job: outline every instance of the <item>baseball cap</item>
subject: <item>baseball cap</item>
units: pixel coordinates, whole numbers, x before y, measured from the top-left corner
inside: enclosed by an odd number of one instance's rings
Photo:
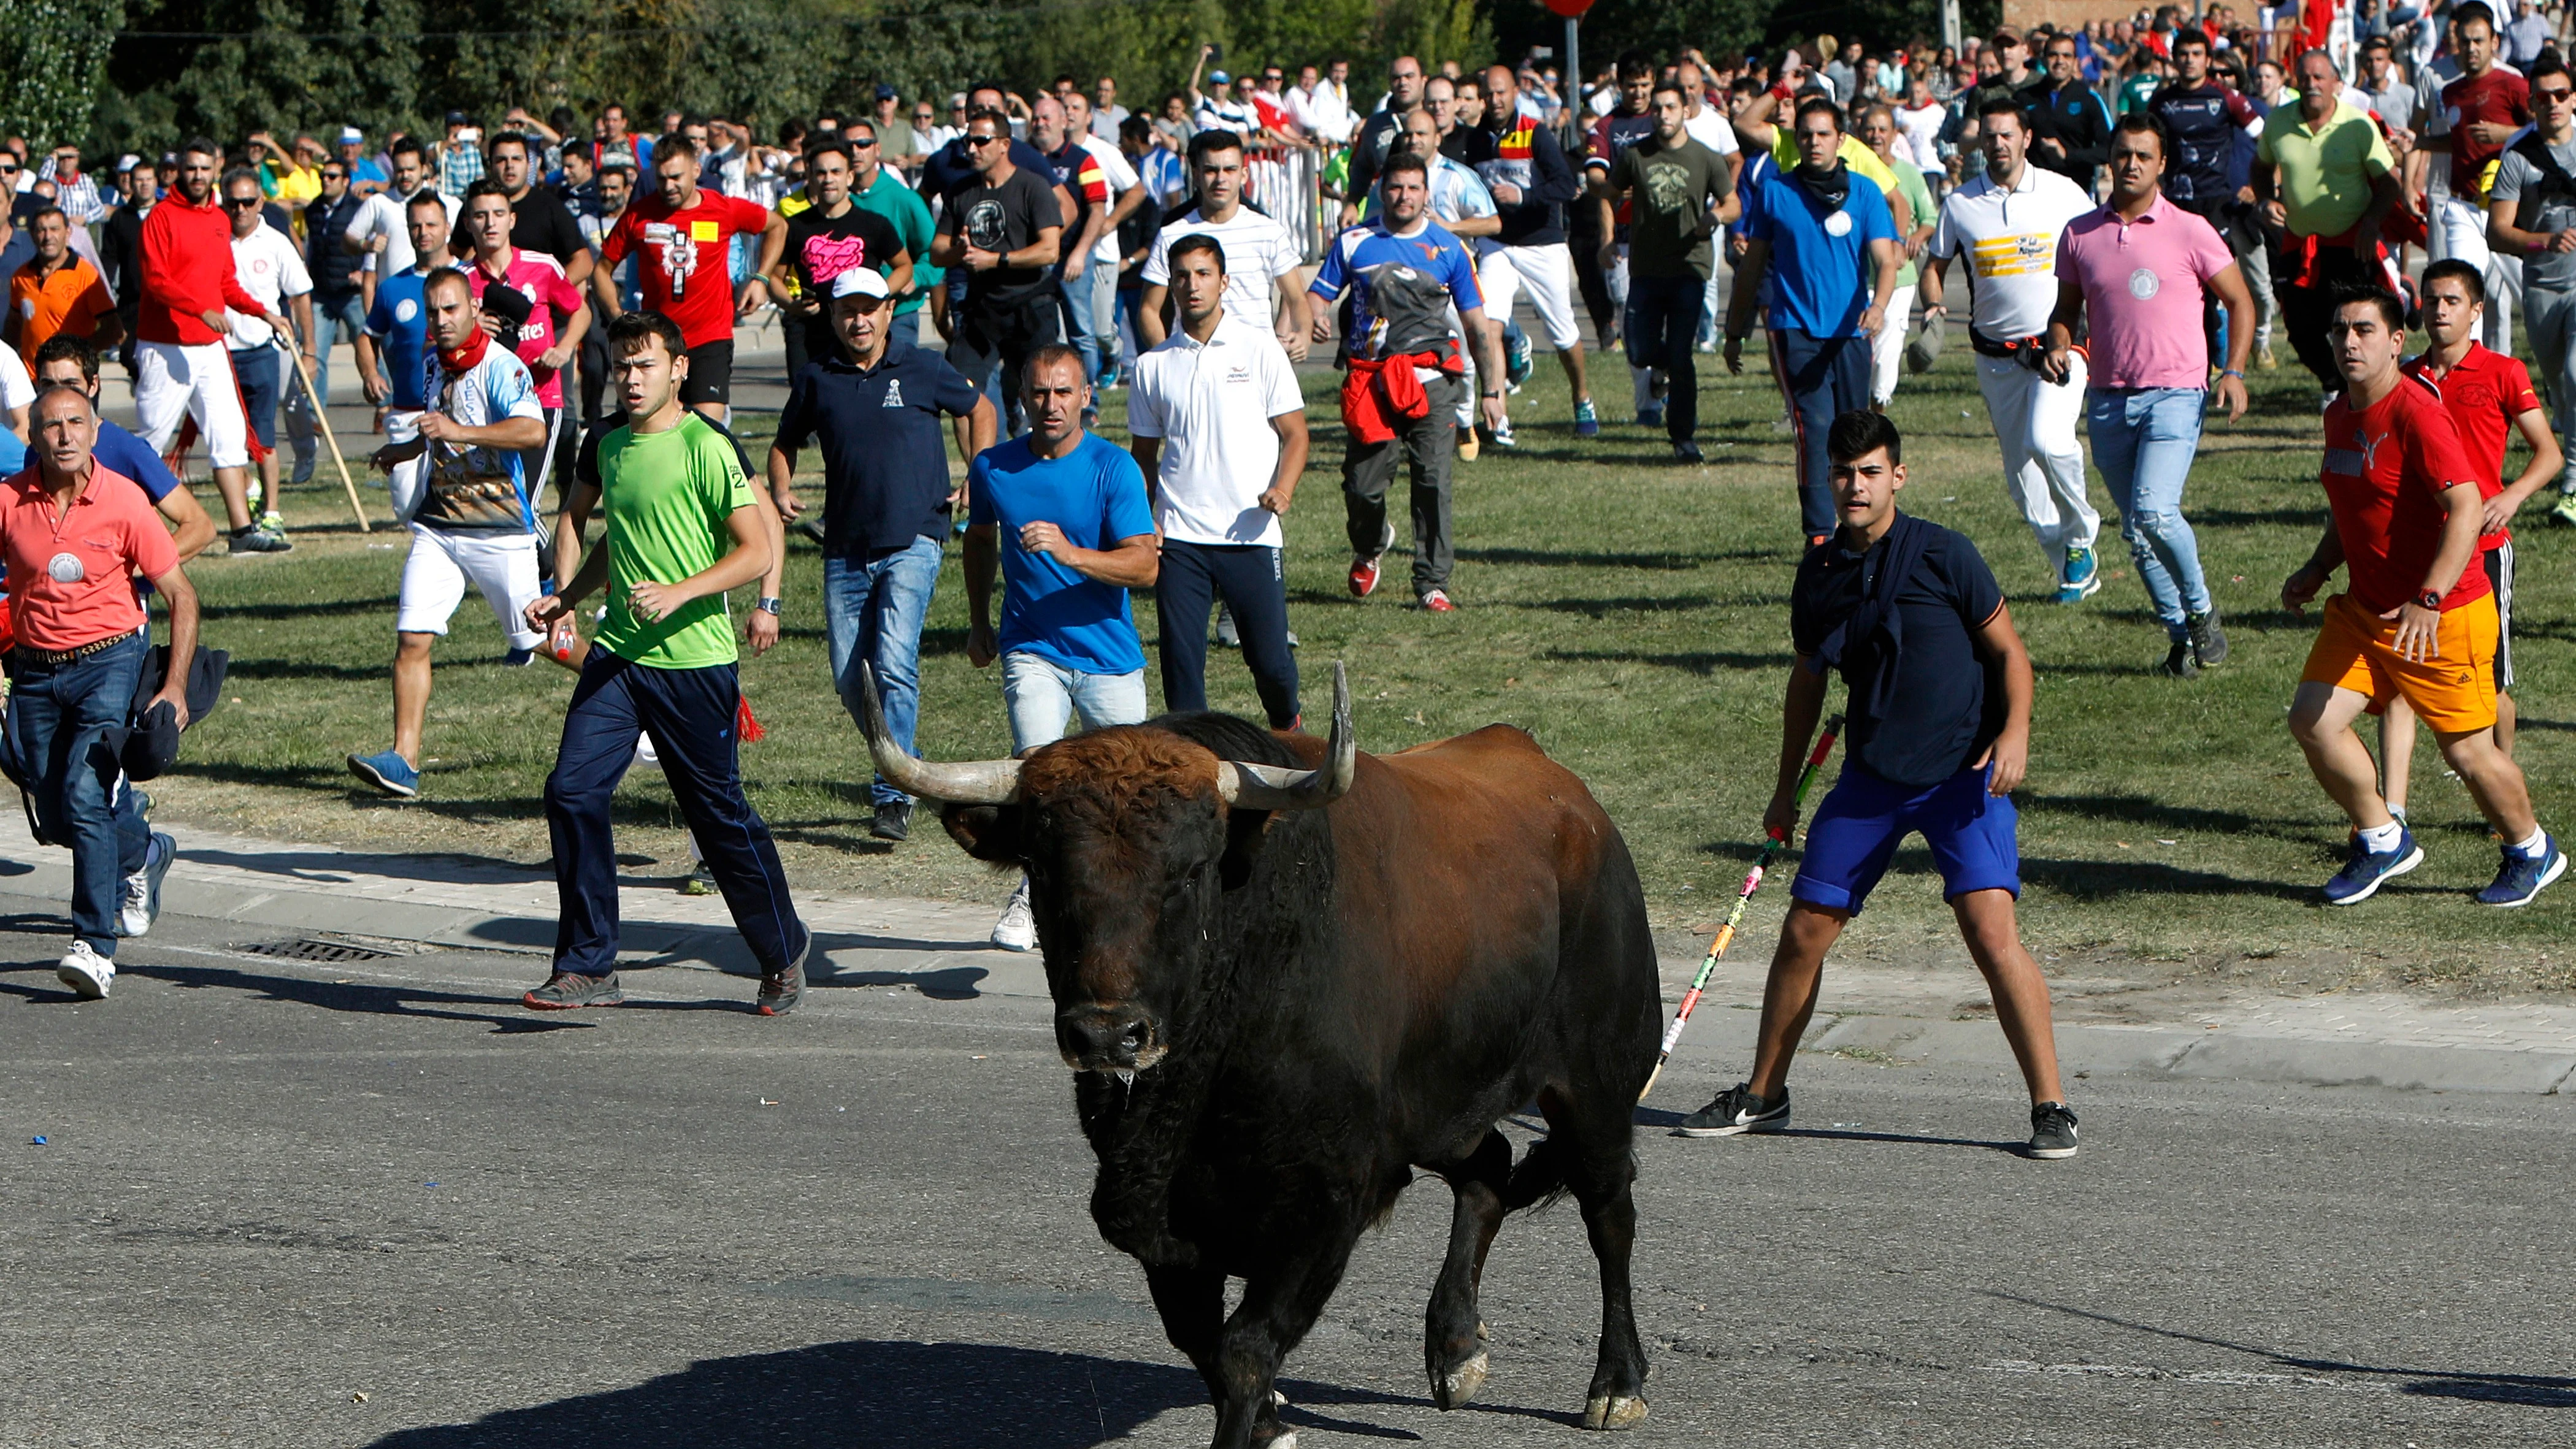
[[[129,172],[142,163],[142,158],[134,153],[126,153],[119,158],[116,167],[116,173],[121,176]]]
[[[899,93],[896,87],[888,83],[881,82],[874,89],[875,98],[880,101],[891,100],[899,98]]]
[[[872,268],[862,266],[851,268],[840,273],[833,279],[832,294],[835,299],[853,296],[859,296],[883,299],[890,297],[891,293],[886,279]]]
[[[364,140],[363,132],[355,126],[344,126],[339,133],[338,141],[342,144],[362,144]]]
[[[1208,79],[1213,83],[1222,86],[1230,83],[1232,78],[1228,72],[1222,69],[1209,71]]]
[[[460,109],[447,111],[444,122],[449,125],[467,125],[469,120],[467,113]]]

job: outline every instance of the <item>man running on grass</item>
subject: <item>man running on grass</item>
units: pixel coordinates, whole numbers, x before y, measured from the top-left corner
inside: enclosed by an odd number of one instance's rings
[[[525,618],[541,634],[605,584],[609,611],[574,692],[545,796],[561,912],[551,978],[523,998],[531,1009],[555,1010],[618,1004],[618,881],[610,819],[610,797],[633,758],[639,733],[650,736],[671,791],[762,974],[755,1007],[761,1015],[786,1015],[802,998],[810,933],[797,918],[771,832],[743,795],[737,755],[738,653],[725,593],[761,578],[772,565],[776,533],[729,438],[682,402],[690,363],[680,327],[657,312],[624,314],[611,323],[610,350],[629,423],[603,439],[597,456],[606,533],[562,591],[530,602]]]
[[[2284,582],[2280,597],[2292,610],[2302,610],[2339,565],[2349,568],[2349,589],[2331,599],[2293,702],[2288,723],[2318,780],[2355,826],[2349,861],[2323,888],[2326,904],[2354,905],[2423,861],[2423,852],[2407,826],[2391,816],[2353,722],[2368,705],[2402,697],[2433,731],[2444,755],[2505,845],[2498,875],[2475,899],[2497,908],[2524,906],[2566,870],[2566,856],[2536,822],[2523,773],[2498,745],[2495,667],[2499,625],[2492,585],[2476,557],[2485,511],[2479,472],[2434,388],[2401,372],[2404,304],[2391,291],[2351,288],[2335,310],[2333,344],[2348,387],[2326,410],[2322,477],[2332,517],[2310,560]]]
[[[416,436],[378,449],[372,461],[389,475],[396,514],[409,524],[412,538],[398,594],[394,746],[385,752],[347,757],[351,772],[391,796],[416,798],[434,643],[443,636],[470,582],[489,604],[516,660],[529,658],[545,636],[527,626],[522,614],[540,592],[536,516],[525,476],[527,461],[547,440],[547,421],[528,367],[483,329],[481,312],[467,275],[451,267],[432,272],[423,289],[429,339],[435,348]]]
[[[2054,1159],[2076,1155],[2078,1119],[2063,1100],[2054,1050],[2047,983],[2018,936],[2017,813],[2009,797],[2026,773],[2034,680],[2031,664],[1989,567],[1964,535],[1897,511],[1894,498],[1906,482],[1897,427],[1883,415],[1857,409],[1836,417],[1826,438],[1839,530],[1826,544],[1806,551],[1793,586],[1791,624],[1797,658],[1787,688],[1779,785],[1765,815],[1766,829],[1783,835],[1795,829],[1795,788],[1828,694],[1827,669],[1839,669],[1848,686],[1849,756],[1838,782],[1816,811],[1767,983],[1752,1076],[1682,1121],[1678,1135],[1702,1137],[1785,1130],[1791,1117],[1786,1072],[1815,1007],[1824,956],[1875,887],[1905,835],[1923,834],[1971,954],[1989,984],[2000,1023],[2026,1078],[2032,1103],[2029,1156]]]
[[[2489,350],[2476,340],[2483,320],[2484,280],[2476,268],[2456,257],[2429,265],[2422,280],[2422,319],[2432,346],[2402,367],[2435,387],[2469,454],[2484,498],[2478,556],[2495,597],[2498,619],[2495,677],[2498,716],[2494,732],[2498,748],[2510,758],[2514,749],[2512,630],[2514,547],[2509,522],[2522,505],[2556,477],[2562,464],[2559,445],[2527,369],[2521,361]],[[2404,821],[2415,732],[2413,712],[2402,697],[2387,702],[2381,725],[2383,793],[2393,816]],[[2528,464],[2509,486],[2502,479],[2509,434],[2518,431],[2532,451]]]

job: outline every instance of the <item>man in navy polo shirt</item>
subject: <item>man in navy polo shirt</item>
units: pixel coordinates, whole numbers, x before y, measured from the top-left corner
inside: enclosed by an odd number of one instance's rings
[[[854,721],[861,719],[860,662],[875,672],[890,738],[910,753],[918,709],[919,639],[938,575],[953,502],[940,418],[963,417],[969,458],[995,443],[997,418],[990,402],[940,355],[890,337],[893,302],[888,281],[871,267],[855,267],[837,274],[830,316],[843,356],[808,363],[795,378],[767,462],[769,485],[781,516],[792,523],[802,511],[791,484],[798,452],[818,439],[824,455],[824,602],[833,680]],[[872,836],[897,842],[907,838],[912,799],[881,776],[874,779]]]
[[[1837,526],[1825,445],[1826,434],[1837,415],[1871,406],[1872,349],[1901,264],[1892,213],[1879,187],[1853,172],[1841,159],[1842,113],[1831,101],[1812,97],[1797,106],[1794,131],[1801,162],[1794,169],[1772,172],[1750,191],[1744,210],[1747,248],[1739,262],[1725,329],[1724,358],[1730,372],[1741,373],[1741,351],[1758,299],[1770,303],[1770,357],[1797,430],[1802,527],[1810,549],[1822,545]],[[1761,284],[1767,265],[1771,283],[1767,300]]]
[[[1790,1120],[1785,1075],[1816,1004],[1823,957],[1872,892],[1907,834],[1922,833],[1971,954],[1988,983],[2000,1024],[2025,1075],[2032,1104],[2029,1156],[2058,1160],[2076,1154],[2076,1118],[2063,1099],[2054,1052],[2047,983],[2018,936],[2017,814],[2009,796],[2026,774],[2034,680],[2031,664],[1990,569],[1965,536],[1895,509],[1906,479],[1897,427],[1878,413],[1854,409],[1834,419],[1827,435],[1839,529],[1803,557],[1792,589],[1791,628],[1796,656],[1786,692],[1779,782],[1765,817],[1766,831],[1784,840],[1796,828],[1796,785],[1836,670],[1846,681],[1849,746],[1840,778],[1815,813],[1766,986],[1752,1075],[1679,1124],[1678,1135],[1703,1137],[1783,1130]]]

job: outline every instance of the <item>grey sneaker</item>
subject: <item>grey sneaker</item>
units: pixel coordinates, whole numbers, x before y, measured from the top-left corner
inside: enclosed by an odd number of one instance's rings
[[[2045,1160],[2070,1159],[2078,1153],[2078,1116],[2063,1102],[2047,1102],[2033,1107],[2031,1113],[2033,1131],[2025,1151],[2029,1157]]]
[[[1674,1129],[1674,1135],[1698,1138],[1777,1132],[1786,1129],[1790,1120],[1790,1096],[1785,1086],[1776,1100],[1766,1100],[1755,1094],[1745,1082],[1720,1093],[1711,1103],[1682,1120]]]
[[[807,941],[790,963],[778,971],[763,974],[756,997],[755,1010],[757,1014],[774,1017],[790,1014],[801,1001],[806,989],[805,963],[812,945],[810,932]]]
[[[2215,605],[2209,611],[2188,615],[2186,626],[2194,658],[2201,668],[2214,667],[2224,662],[2229,652],[2229,644],[2220,622]]]
[[[273,534],[257,526],[232,531],[228,536],[228,552],[234,554],[278,553],[292,550],[292,543],[281,534]]]
[[[533,1010],[564,1010],[618,1005],[624,1000],[615,971],[599,977],[557,970],[545,984],[524,994],[523,1005]]]

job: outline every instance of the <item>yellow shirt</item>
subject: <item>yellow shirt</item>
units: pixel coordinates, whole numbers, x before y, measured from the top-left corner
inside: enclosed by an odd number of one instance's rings
[[[2338,95],[2335,111],[2321,127],[2311,128],[2298,105],[2284,105],[2269,114],[2257,146],[2258,163],[2279,165],[2288,232],[2302,236],[2338,236],[2354,228],[2370,202],[2373,179],[2395,171],[2394,159],[2377,124],[2360,108]]]
[[[1841,141],[1838,156],[1853,172],[1866,177],[1880,186],[1883,192],[1892,195],[1899,190],[1900,183],[1894,172],[1865,144],[1856,137],[1846,134]],[[1788,128],[1775,126],[1774,161],[1784,171],[1790,171],[1802,164],[1802,157]],[[1918,226],[1927,218],[1914,218]]]

